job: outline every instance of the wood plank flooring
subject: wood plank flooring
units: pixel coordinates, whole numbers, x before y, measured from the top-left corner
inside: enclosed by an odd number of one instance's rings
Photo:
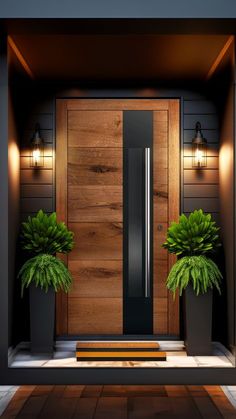
[[[225,395],[220,386],[154,386],[95,385],[85,386],[81,385],[59,386],[46,386],[22,386],[18,389],[1,418],[8,419],[12,418],[27,419],[41,418],[92,419],[140,419],[144,418],[149,419],[161,418],[166,419],[176,418],[189,419],[218,419],[222,418],[230,419],[236,418],[236,411]]]

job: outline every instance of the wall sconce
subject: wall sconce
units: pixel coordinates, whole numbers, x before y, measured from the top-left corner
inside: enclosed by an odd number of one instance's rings
[[[44,165],[44,142],[41,136],[40,131],[40,126],[41,125],[37,124],[35,126],[35,130],[33,136],[31,140],[31,147],[30,162],[30,166],[34,168],[42,168]]]
[[[192,140],[192,166],[195,168],[199,168],[206,167],[207,165],[207,141],[203,136],[201,130],[201,126],[200,122],[197,122],[195,128],[196,132],[194,137]]]

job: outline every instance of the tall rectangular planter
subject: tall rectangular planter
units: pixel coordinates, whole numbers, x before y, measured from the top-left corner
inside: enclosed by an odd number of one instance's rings
[[[31,348],[31,352],[36,353],[52,353],[54,344],[54,335],[55,313],[55,290],[51,287],[49,288],[47,293],[39,288],[32,284],[30,287],[30,326]]]
[[[212,355],[212,290],[209,290],[207,293],[196,296],[191,286],[188,286],[185,291],[184,302],[185,331],[185,343],[187,354],[191,356]]]

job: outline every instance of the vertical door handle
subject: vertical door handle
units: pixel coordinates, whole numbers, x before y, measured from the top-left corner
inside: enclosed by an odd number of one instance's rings
[[[145,298],[149,298],[150,296],[150,148],[145,148]]]

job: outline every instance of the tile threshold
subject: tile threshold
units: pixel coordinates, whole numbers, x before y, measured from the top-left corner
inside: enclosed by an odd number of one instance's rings
[[[181,341],[159,341],[161,351],[165,350],[167,353],[167,361],[114,361],[85,361],[77,362],[75,356],[76,341],[60,341],[60,343],[56,342],[56,350],[53,356],[45,356],[45,354],[31,355],[29,347],[29,344],[25,343],[20,344],[9,362],[9,366],[13,368],[18,368],[39,367],[46,368],[50,367],[55,368],[84,368],[95,367],[99,368],[106,367],[144,368],[174,368],[183,367],[204,368],[208,367],[212,368],[216,367],[221,368],[232,368],[233,365],[226,353],[227,350],[221,345],[214,345],[214,351],[215,355],[209,357],[197,356],[193,357],[187,356],[184,350],[184,343]]]

